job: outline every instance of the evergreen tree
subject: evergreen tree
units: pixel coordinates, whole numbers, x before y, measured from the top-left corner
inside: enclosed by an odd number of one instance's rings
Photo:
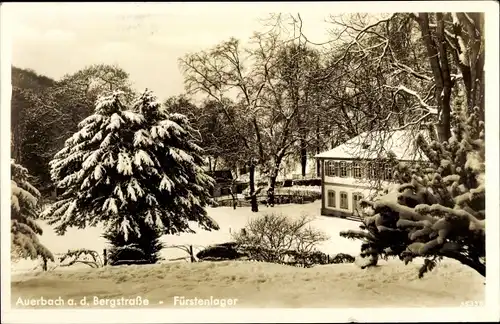
[[[42,235],[43,231],[35,221],[38,217],[39,208],[38,207],[38,200],[40,195],[37,189],[30,184],[28,170],[20,165],[11,160],[11,250],[13,258],[27,258],[36,259],[40,257],[45,260],[54,260],[52,253],[43,245],[40,242],[37,235]]]
[[[106,236],[115,246],[110,256],[124,255],[124,248],[128,248],[128,257],[140,250],[141,259],[156,263],[161,245],[157,242],[161,234],[191,231],[188,220],[197,221],[204,229],[218,229],[216,223],[206,216],[204,208],[209,199],[208,192],[213,180],[205,175],[201,167],[201,149],[190,141],[190,127],[183,115],[170,115],[160,110],[160,106],[149,92],[145,92],[134,105],[133,111],[125,110],[118,93],[99,99],[94,114],[83,120],[79,126],[80,130],[67,140],[63,149],[57,153],[51,164],[51,174],[58,187],[65,190],[59,199],[45,213],[59,234],[63,234],[69,226],[84,227],[102,222],[106,225]]]
[[[117,93],[116,93],[111,96],[104,97],[97,103],[94,114],[84,119],[79,125],[79,131],[67,140],[63,149],[58,152],[50,163],[52,179],[63,193],[44,213],[49,219],[50,224],[56,225],[55,229],[58,234],[64,234],[67,228],[71,226],[83,228],[89,225],[96,225],[99,221],[103,221],[108,225],[117,227],[121,226],[126,234],[131,229],[128,197],[132,199],[136,197],[135,192],[140,189],[133,174],[132,165],[129,154],[129,148],[134,129],[138,129],[143,119],[140,115],[125,111]],[[128,196],[124,195],[121,189],[123,185],[128,191]]]
[[[130,232],[126,240],[123,231],[117,230],[110,230],[102,236],[110,242],[112,246],[109,250],[107,258],[107,263],[111,265],[145,263],[154,264],[161,260],[160,253],[164,246],[160,241],[162,233],[158,228],[149,226],[142,220],[137,220],[140,236],[135,232]]]
[[[421,134],[417,139],[417,145],[426,155],[430,163],[430,167],[418,165],[413,166],[401,164],[395,175],[398,180],[399,185],[389,189],[372,201],[361,201],[364,209],[362,230],[342,232],[341,236],[363,240],[361,257],[371,257],[373,261],[370,265],[374,265],[379,256],[398,256],[407,263],[416,257],[424,257],[425,261],[419,276],[430,270],[444,257],[452,258],[474,269],[485,277],[486,270],[485,253],[485,162],[484,123],[481,119],[481,111],[477,106],[470,110],[464,101],[456,103],[453,118],[454,125],[451,138],[444,142],[438,142],[436,133],[431,132],[431,138],[426,140]]]
[[[210,191],[215,181],[203,170],[203,151],[196,143],[195,131],[190,124],[187,117],[181,114],[168,112],[156,99],[150,91],[146,90],[133,105],[133,111],[144,117],[145,121],[142,129],[134,134],[134,147],[136,160],[141,158],[148,162],[148,156],[154,159],[140,167],[146,168],[145,184],[153,197],[158,197],[158,211],[163,222],[165,234],[173,234],[183,232],[193,232],[189,225],[188,221],[193,221],[199,224],[204,230],[219,229],[215,221],[206,215],[205,207],[211,203]]]

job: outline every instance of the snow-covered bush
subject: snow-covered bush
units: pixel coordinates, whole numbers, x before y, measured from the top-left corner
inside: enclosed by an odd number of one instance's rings
[[[375,260],[367,265],[374,265],[379,256],[398,256],[407,263],[417,256],[427,258],[418,276],[432,269],[442,257],[452,258],[474,269],[482,275],[486,273],[485,256],[485,161],[484,122],[480,120],[480,112],[478,108],[469,110],[463,105],[457,104],[454,110],[452,136],[447,142],[438,142],[435,135],[429,141],[420,136],[416,139],[418,147],[425,153],[432,165],[428,167],[400,165],[395,175],[399,184],[388,190],[372,201],[361,201],[363,210],[361,231],[352,231],[342,232],[341,236],[363,240],[361,256]]]
[[[42,230],[36,222],[39,213],[38,202],[40,195],[37,189],[30,184],[28,170],[20,165],[11,160],[11,254],[14,259],[21,258],[29,258],[34,259],[41,258],[44,260],[54,260],[52,253],[40,242],[37,235],[42,235]]]
[[[321,231],[310,227],[311,219],[306,216],[302,216],[295,220],[290,218],[285,215],[272,213],[251,220],[240,233],[234,234],[233,237],[239,249],[243,251],[253,260],[277,263],[292,263],[307,266],[317,251],[315,250],[318,244],[328,239],[327,235]]]
[[[217,244],[209,246],[203,249],[196,254],[197,259],[203,261],[214,261],[233,260],[242,259],[248,257],[244,250],[240,248],[238,243],[234,242],[227,242],[225,243]]]
[[[210,201],[209,191],[214,182],[203,170],[202,149],[195,144],[194,132],[185,116],[164,111],[149,91],[145,91],[134,104],[131,110],[127,110],[120,100],[120,92],[100,98],[96,105],[95,113],[79,123],[79,131],[66,141],[64,148],[56,154],[50,164],[52,179],[63,193],[44,213],[58,234],[64,234],[68,227],[83,227],[104,223],[108,239],[117,244],[136,245],[144,254],[141,259],[157,261],[155,254],[160,247],[156,242],[161,235],[184,232],[193,232],[188,221],[195,221],[204,229],[218,229],[218,225],[208,217],[204,208]]]
[[[70,250],[59,257],[59,267],[67,267],[72,266],[76,264],[83,264],[87,265],[92,268],[99,268],[105,266],[105,261],[101,257],[98,252],[94,250],[84,249],[73,249],[75,250]]]

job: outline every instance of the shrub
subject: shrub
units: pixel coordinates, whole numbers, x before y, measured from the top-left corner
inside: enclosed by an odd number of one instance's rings
[[[319,178],[314,178],[312,179],[300,179],[294,180],[292,181],[293,185],[300,186],[321,186],[321,179]]]
[[[316,178],[318,179],[311,179],[311,186],[321,186],[321,178]]]
[[[290,202],[293,203],[297,203],[312,202],[318,199],[321,199],[321,194],[316,192],[310,191],[302,190],[300,191],[291,191]]]
[[[233,235],[236,243],[248,254],[249,258],[253,260],[277,263],[291,263],[306,266],[310,266],[310,258],[315,249],[318,244],[328,239],[326,234],[309,226],[311,219],[306,216],[301,216],[299,219],[293,220],[283,214],[266,214],[262,217],[251,220],[240,233]]]
[[[104,262],[98,252],[94,250],[84,249],[77,249],[75,250],[68,250],[68,252],[62,255],[59,259],[59,266],[63,267],[67,267],[79,263],[87,265],[92,268],[98,268],[104,266]]]
[[[330,263],[336,264],[341,263],[354,263],[356,258],[348,254],[342,253],[340,253],[334,256],[330,261]]]
[[[224,260],[233,260],[245,257],[248,255],[244,252],[240,251],[238,248],[238,243],[234,242],[228,242],[207,247],[196,254],[196,257],[201,260],[221,261]]]

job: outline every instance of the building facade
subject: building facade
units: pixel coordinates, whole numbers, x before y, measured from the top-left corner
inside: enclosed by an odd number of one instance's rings
[[[364,133],[333,149],[314,156],[320,161],[322,185],[321,184],[322,198],[321,214],[327,216],[333,216],[355,220],[359,220],[359,200],[373,197],[380,190],[391,183],[395,167],[399,163],[422,161],[427,159],[416,149],[413,140],[416,134],[406,131],[396,131],[388,133]],[[387,158],[392,151],[392,159]]]

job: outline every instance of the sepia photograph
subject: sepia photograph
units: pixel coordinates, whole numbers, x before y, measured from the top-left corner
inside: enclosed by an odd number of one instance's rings
[[[29,3],[1,4],[2,319],[5,323],[114,322],[355,322],[500,321],[499,226],[498,3],[493,1],[361,2],[287,2]]]

